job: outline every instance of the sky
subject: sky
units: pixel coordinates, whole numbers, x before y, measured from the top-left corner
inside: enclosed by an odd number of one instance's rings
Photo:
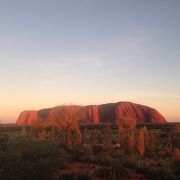
[[[60,105],[66,103],[70,103],[84,105],[124,101],[128,101],[146,105],[155,108],[169,121],[180,121],[180,0],[68,0],[0,0],[0,122],[5,123],[16,122],[21,111],[29,109],[38,109]]]

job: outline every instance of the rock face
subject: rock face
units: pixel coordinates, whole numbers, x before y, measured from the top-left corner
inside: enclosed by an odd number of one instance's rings
[[[21,112],[21,113],[16,123],[22,125],[31,124],[35,122],[35,120],[36,122],[38,118],[37,111],[31,110],[27,110],[29,111],[25,111]]]
[[[116,103],[112,103],[99,105],[79,106],[83,109],[84,113],[84,116],[81,122],[86,124],[91,123],[116,123],[116,119],[118,118],[125,117],[123,116],[129,117],[135,119],[137,123],[152,123],[157,124],[166,123],[166,121],[164,117],[155,109],[142,105],[129,102],[120,102]],[[23,111],[20,115],[16,123],[20,125],[31,124],[39,120],[48,122],[50,124],[56,124],[57,111],[56,110],[57,108],[61,108],[61,106],[54,108],[43,109],[38,111]]]

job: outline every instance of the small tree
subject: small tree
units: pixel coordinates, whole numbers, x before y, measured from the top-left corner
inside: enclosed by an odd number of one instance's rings
[[[136,139],[137,149],[140,155],[143,156],[145,152],[145,135],[147,131],[147,128],[145,127],[140,129],[139,129],[138,133],[138,137],[136,137]]]
[[[45,128],[43,128],[39,134],[39,139],[42,140],[42,141],[47,139],[47,134]]]
[[[98,130],[94,129],[93,131],[92,129],[91,136],[91,144],[97,144],[99,141],[99,135]]]
[[[135,131],[133,130],[127,134],[127,147],[130,152],[133,152],[135,147],[136,142],[135,141]]]
[[[130,117],[123,116],[123,117],[117,119],[116,122],[118,126],[118,130],[122,132],[128,132],[134,129],[135,129],[136,125],[136,123],[135,119],[134,119]]]
[[[27,136],[28,135],[26,127],[23,127],[21,130],[21,135],[23,136]]]
[[[102,129],[101,134],[101,135],[103,139],[103,143],[107,149],[108,150],[110,150],[112,145],[112,130],[110,124],[106,124],[104,128]]]
[[[131,134],[131,132],[135,129],[136,125],[136,121],[132,118],[123,116],[123,117],[117,119],[116,121],[118,128],[118,136],[119,142],[122,148],[129,148],[129,144],[130,146],[131,149],[133,145],[134,147],[134,134]]]
[[[62,106],[56,107],[55,110],[56,115],[55,120],[56,123],[61,129],[66,131],[67,133],[67,143],[68,145],[71,144],[71,135],[74,130],[76,133],[76,137],[77,143],[80,143],[81,141],[81,134],[79,129],[79,125],[78,123],[83,117],[83,111],[81,107],[80,106],[72,105],[64,105]]]
[[[152,156],[157,155],[157,153],[159,153],[158,149],[158,145],[160,142],[160,132],[156,130],[150,130],[148,131],[145,127],[144,131],[145,129],[145,135],[144,133],[145,137],[145,149],[146,149],[148,154]]]

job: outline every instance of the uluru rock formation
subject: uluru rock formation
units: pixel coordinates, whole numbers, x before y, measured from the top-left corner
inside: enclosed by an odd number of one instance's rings
[[[31,124],[35,122],[38,118],[38,116],[37,111],[33,110],[27,110],[29,111],[25,111],[21,112],[21,113],[16,123],[22,125],[20,124],[24,125],[27,124]]]
[[[120,102],[116,103],[111,103],[99,105],[78,106],[83,109],[84,115],[84,116],[82,120],[81,119],[81,123],[87,124],[92,123],[96,124],[99,123],[111,123],[115,124],[117,118],[120,118],[125,116],[131,118],[135,119],[137,123],[152,123],[157,124],[166,123],[165,119],[157,110],[147,106],[142,105],[129,102]],[[36,111],[22,111],[16,123],[19,125],[25,125],[32,124],[40,120],[43,121],[48,122],[48,124],[56,124],[55,118],[57,117],[57,108],[62,108],[62,106],[58,106],[53,108],[43,109]]]

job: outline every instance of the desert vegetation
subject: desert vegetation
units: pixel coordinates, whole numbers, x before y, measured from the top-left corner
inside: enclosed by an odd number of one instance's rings
[[[7,180],[15,179],[22,180],[35,179],[39,180],[54,179],[71,180],[115,179],[180,179],[180,131],[178,123],[167,126],[154,126],[150,125],[142,126],[137,126],[135,120],[125,117],[117,120],[117,125],[106,124],[86,125],[80,125],[77,123],[82,112],[77,108],[72,107],[72,113],[68,114],[66,117],[62,116],[66,110],[65,106],[63,112],[59,112],[60,116],[55,119],[57,121],[56,126],[51,126],[45,123],[37,123],[31,126],[14,127],[10,129],[0,129],[0,179]]]

